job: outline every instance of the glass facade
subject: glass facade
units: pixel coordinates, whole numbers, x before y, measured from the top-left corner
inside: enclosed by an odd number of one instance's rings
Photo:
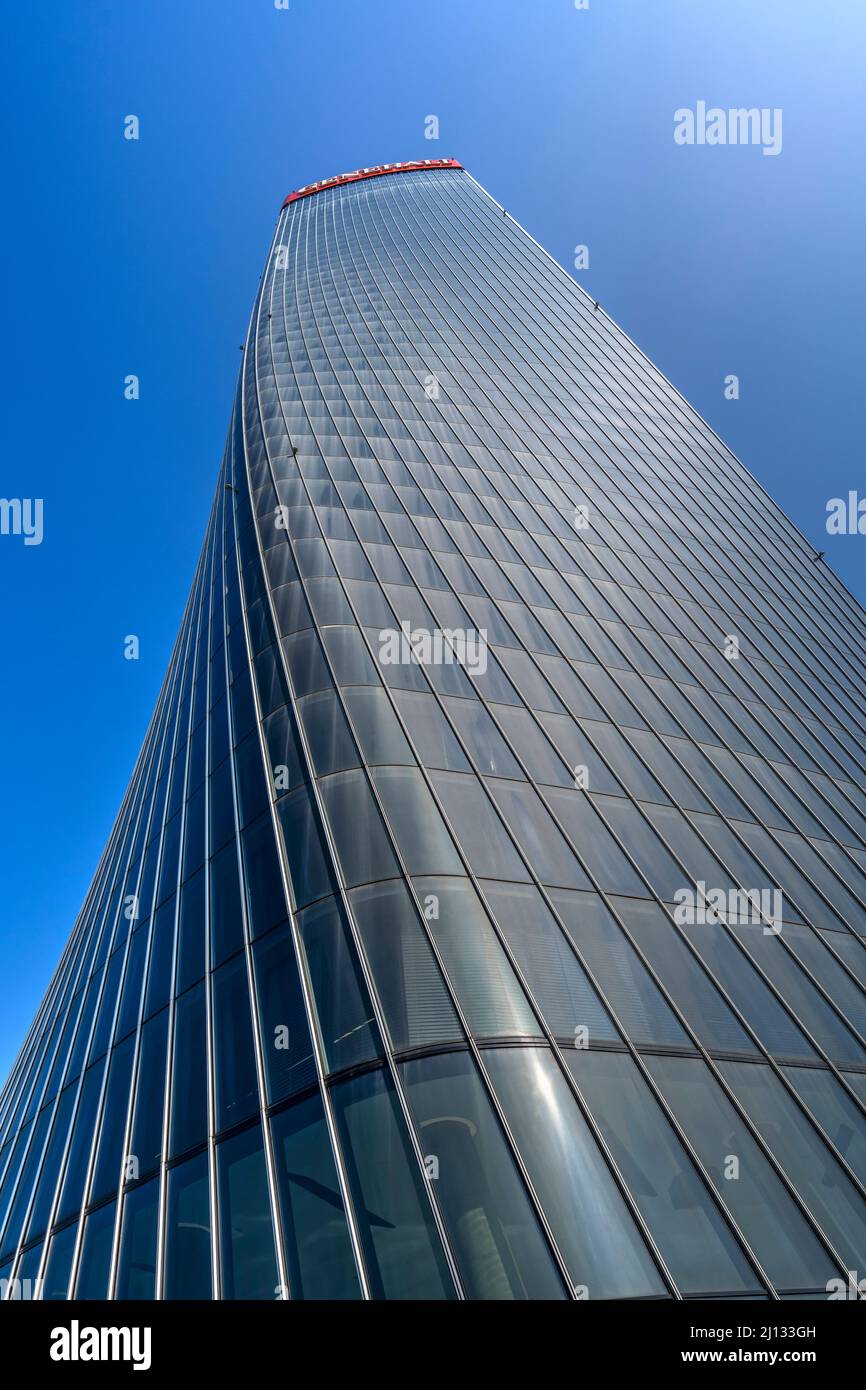
[[[866,615],[756,482],[630,340],[462,168],[432,165],[323,187],[285,203],[256,298],[211,518],[176,648],[129,788],[80,915],[0,1099],[0,1278],[41,1278],[44,1299],[632,1299],[825,1297],[827,1283],[866,1263]]]

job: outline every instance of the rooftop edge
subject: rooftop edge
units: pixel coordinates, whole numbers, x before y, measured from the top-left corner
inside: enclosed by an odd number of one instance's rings
[[[454,158],[421,160],[393,163],[366,167],[332,177],[300,188],[290,193],[283,202],[282,207],[330,188],[362,180],[396,173],[444,169],[463,169],[462,164]]]

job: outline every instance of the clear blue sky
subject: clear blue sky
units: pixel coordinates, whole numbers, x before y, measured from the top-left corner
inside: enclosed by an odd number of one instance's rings
[[[290,189],[362,164],[454,155],[566,266],[578,242],[590,246],[590,268],[577,276],[714,426],[862,600],[866,597],[866,537],[826,537],[826,500],[866,484],[864,437],[864,149],[866,9],[847,0],[655,0],[591,0],[588,12],[564,0],[296,0],[285,13],[268,0],[80,0],[6,8],[2,81],[6,329],[0,497],[43,497],[45,538],[38,548],[0,535],[3,679],[0,684],[0,1078],[4,1078],[54,967],[109,832],[158,691],[194,568],[217,472],[245,324],[278,208]],[[673,111],[697,104],[783,108],[783,153],[766,158],[757,147],[680,147],[673,142]],[[123,635],[140,635],[141,661],[123,660]],[[125,374],[141,376],[141,400],[123,401]],[[122,139],[126,114],[141,118],[140,142]],[[741,400],[724,400],[725,374],[741,377]],[[439,116],[440,141],[424,140],[424,119]]]

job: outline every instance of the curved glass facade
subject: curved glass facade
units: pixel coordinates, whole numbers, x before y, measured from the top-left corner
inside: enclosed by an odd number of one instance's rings
[[[224,460],[203,550],[170,667],[127,794],[78,921],[0,1099],[0,1279],[40,1279],[43,1298],[568,1299],[826,1296],[827,1282],[866,1267],[866,617],[740,463],[608,317],[460,167],[431,167],[329,185],[282,208],[252,315]]]

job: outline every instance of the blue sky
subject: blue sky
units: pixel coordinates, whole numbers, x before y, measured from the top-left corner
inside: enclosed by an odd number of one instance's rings
[[[714,5],[687,0],[591,0],[587,11],[568,0],[293,0],[285,12],[268,0],[88,0],[88,4],[17,6],[4,17],[3,82],[6,295],[4,447],[0,456],[0,497],[44,498],[43,544],[0,535],[4,678],[0,682],[0,1079],[5,1076],[67,937],[119,805],[170,653],[207,517],[250,305],[281,199],[293,188],[353,167],[401,159],[456,156],[561,263],[571,268],[576,244],[588,245],[591,265],[577,276],[727,441],[862,601],[866,598],[866,537],[827,537],[826,500],[866,486],[864,467],[864,47],[866,10],[847,1],[733,0]],[[678,146],[673,139],[675,109],[707,105],[783,109],[783,149],[775,158],[752,146]],[[125,634],[140,635],[141,660],[123,660]],[[123,400],[126,374],[140,376],[140,400]],[[140,141],[122,138],[126,115],[140,117]],[[724,399],[724,377],[740,377],[740,400]],[[425,117],[439,117],[440,140],[424,140]]]

